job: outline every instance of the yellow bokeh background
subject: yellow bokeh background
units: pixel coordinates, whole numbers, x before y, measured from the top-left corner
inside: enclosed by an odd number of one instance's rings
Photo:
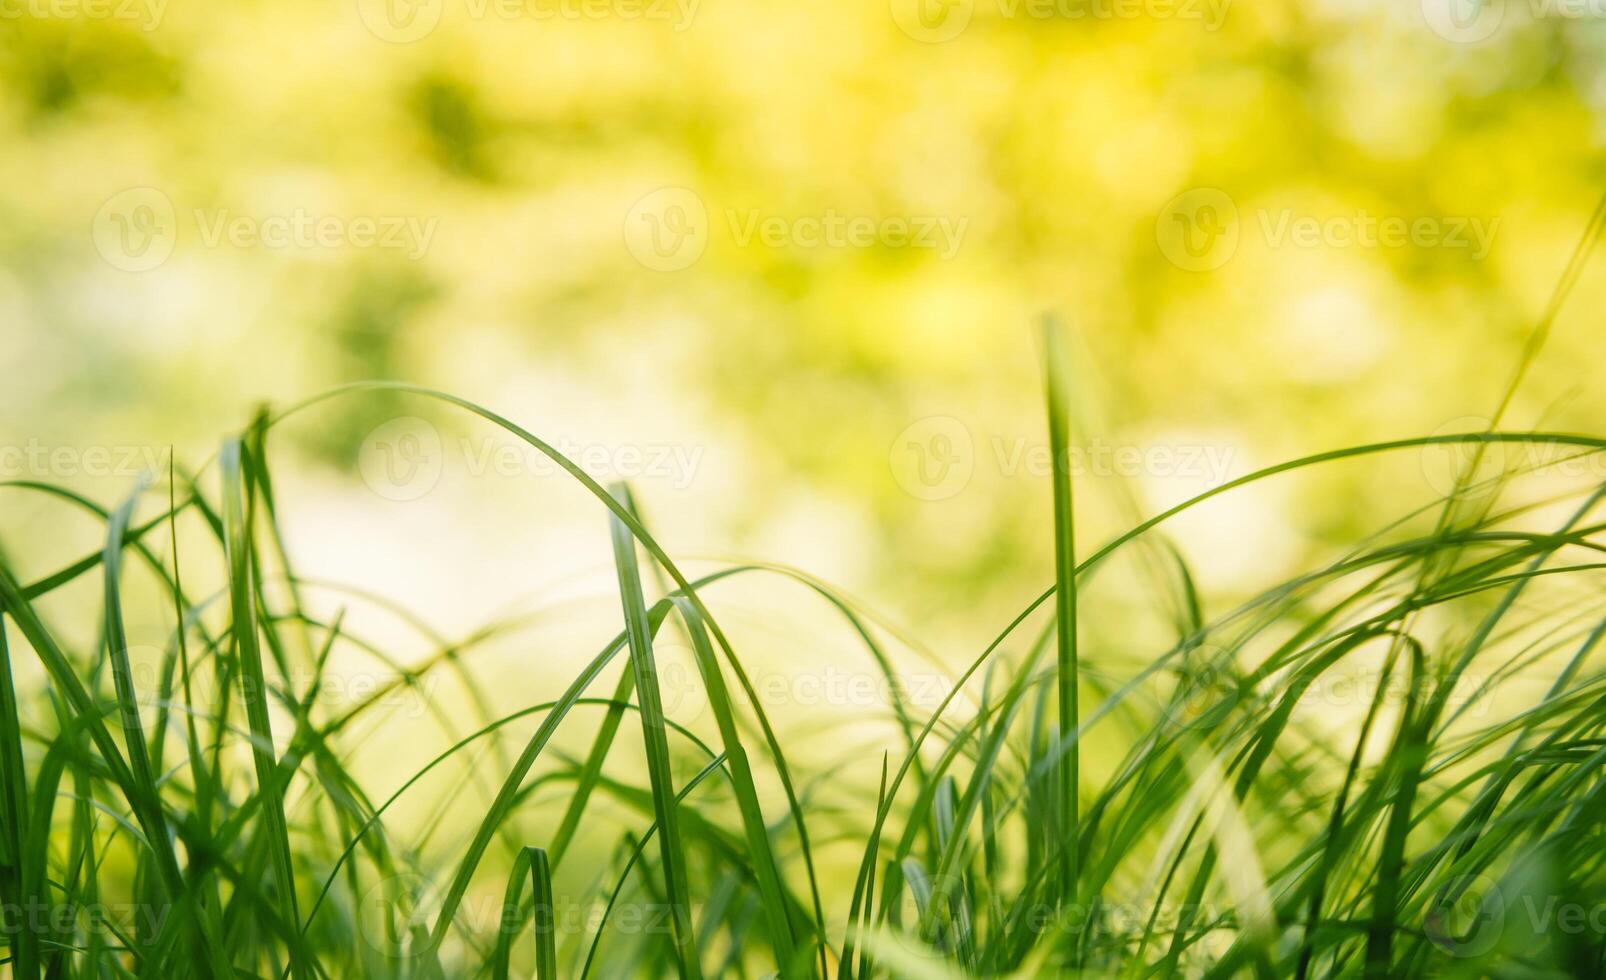
[[[1143,462],[1082,476],[1087,542],[1230,475],[1313,451],[1463,427],[1489,417],[1601,191],[1606,24],[1583,6],[1358,0],[1062,0],[823,0],[805,5],[725,0],[407,0],[202,4],[171,0],[6,0],[0,43],[0,371],[4,475],[75,482],[109,504],[134,485],[129,469],[34,463],[15,449],[167,447],[195,466],[263,400],[280,406],[349,380],[399,378],[464,395],[596,460],[598,477],[627,476],[674,554],[751,555],[804,565],[905,619],[981,641],[1050,578],[1049,483],[1029,453],[1044,443],[1035,321],[1058,315],[1076,335],[1084,443],[1136,450]],[[475,467],[488,433],[400,395],[372,395],[323,405],[278,437],[293,549],[309,565],[386,590],[458,627],[556,577],[607,568],[605,527],[596,508],[548,474]],[[1175,530],[1207,589],[1236,592],[1277,580],[1319,550],[1428,500],[1436,489],[1416,458],[1318,475],[1247,495]],[[1588,271],[1503,424],[1518,428],[1598,430],[1599,277]],[[420,500],[396,501],[365,487],[358,465],[378,426],[418,414],[437,427],[446,457],[439,485]],[[41,574],[95,535],[30,499],[5,532]],[[1168,253],[1201,188],[1230,201],[1233,248],[1196,268]],[[970,470],[961,487],[922,483],[915,454],[939,450]],[[1368,220],[1425,228],[1406,242],[1356,242]],[[329,233],[270,240],[301,217]],[[1207,461],[1156,463],[1155,447]]]

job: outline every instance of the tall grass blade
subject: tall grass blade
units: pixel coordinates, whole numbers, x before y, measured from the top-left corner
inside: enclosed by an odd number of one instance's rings
[[[640,579],[634,540],[630,530],[616,517],[610,520],[614,555],[643,732],[656,819],[661,830],[659,836],[662,863],[673,940],[677,953],[677,964],[682,980],[696,980],[702,975],[690,913],[688,873],[668,750],[658,677],[652,647],[652,635]],[[616,500],[623,493],[615,489]]]
[[[268,705],[268,689],[258,637],[257,590],[252,532],[251,478],[247,469],[255,464],[241,438],[226,441],[221,457],[228,578],[233,644],[240,670],[241,694],[252,738],[251,747],[261,802],[264,842],[272,864],[278,900],[292,926],[300,921],[295,885],[292,853]],[[298,980],[308,980],[316,974],[312,965],[303,961],[297,943],[291,942],[288,953],[290,972]],[[260,440],[253,440],[253,449],[260,446]]]
[[[778,967],[784,976],[791,976],[797,959],[795,939],[783,891],[779,866],[772,849],[748,758],[737,728],[735,712],[702,618],[694,606],[681,596],[674,600],[690,636],[697,664],[720,735],[740,813],[752,868],[758,884],[760,901]]]
[[[1058,719],[1060,736],[1072,740],[1060,763],[1057,798],[1065,901],[1079,902],[1079,840],[1080,724],[1078,670],[1077,571],[1075,557],[1073,479],[1071,462],[1070,373],[1066,343],[1062,327],[1050,318],[1043,325],[1043,352],[1048,414],[1049,446],[1053,461],[1055,584]]]

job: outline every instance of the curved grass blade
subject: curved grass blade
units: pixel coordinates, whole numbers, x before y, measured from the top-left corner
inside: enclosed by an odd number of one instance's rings
[[[556,923],[556,909],[551,877],[551,870],[546,850],[533,846],[524,852],[528,857],[532,882],[533,925],[536,942],[536,980],[558,980],[558,974],[555,945]]]
[[[508,980],[514,923],[520,920],[519,912],[525,876],[530,875],[532,890],[532,926],[536,945],[535,980],[557,980],[555,940],[556,928],[551,869],[546,850],[530,846],[521,849],[516,856],[509,878],[498,927],[497,942],[492,958],[491,980]]]

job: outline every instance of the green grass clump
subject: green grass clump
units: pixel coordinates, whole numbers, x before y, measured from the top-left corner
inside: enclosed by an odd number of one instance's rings
[[[627,488],[604,488],[535,434],[471,402],[399,383],[356,385],[254,422],[195,474],[172,467],[110,510],[60,486],[12,480],[9,492],[45,494],[104,525],[104,545],[32,580],[0,555],[0,885],[7,975],[25,980],[68,977],[781,977],[1510,975],[1606,975],[1606,690],[1601,483],[1570,483],[1518,499],[1509,490],[1564,460],[1601,459],[1606,438],[1562,433],[1486,431],[1412,438],[1321,453],[1241,476],[1084,551],[1072,531],[1070,370],[1060,335],[1045,330],[1050,441],[1054,450],[1055,580],[959,673],[938,707],[899,697],[875,717],[887,739],[845,745],[783,728],[717,614],[731,581],[779,573],[844,621],[890,692],[903,691],[896,637],[856,603],[794,570],[751,564],[689,577],[652,536]],[[297,574],[284,548],[267,443],[275,426],[320,400],[378,388],[467,411],[548,456],[594,499],[612,537],[620,630],[573,675],[553,679],[546,654],[532,651],[518,710],[497,715],[475,659],[493,638],[517,643],[529,621],[514,618],[453,641],[416,624],[436,652],[406,666],[344,618],[381,600]],[[1241,487],[1316,467],[1371,464],[1436,447],[1468,452],[1452,494],[1383,525],[1330,561],[1211,617],[1190,565],[1163,535],[1170,518]],[[1164,637],[1113,635],[1087,585],[1116,573],[1133,575],[1163,613]],[[663,699],[659,652],[667,634],[685,640],[710,710],[701,727],[678,723]],[[406,779],[367,780],[355,749],[432,725],[449,747],[427,759],[387,759]],[[125,614],[155,596],[173,627],[151,677],[130,659]],[[319,695],[349,654],[385,665],[393,679],[334,711]],[[53,621],[84,604],[53,601],[99,578],[95,641],[71,646]],[[429,691],[438,675],[454,677],[466,709],[425,698],[426,720],[386,718],[399,690]],[[1582,248],[1520,365],[1532,360],[1588,249]],[[1489,471],[1488,458],[1537,449],[1541,463]],[[1361,687],[1333,693],[1363,665]]]

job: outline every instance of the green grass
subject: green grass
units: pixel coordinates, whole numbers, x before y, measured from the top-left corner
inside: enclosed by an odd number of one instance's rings
[[[111,508],[46,483],[11,481],[7,494],[42,494],[104,526],[104,547],[51,559],[58,571],[31,580],[0,554],[0,902],[5,906],[5,972],[23,980],[66,977],[825,976],[1562,976],[1606,973],[1606,626],[1603,483],[1548,484],[1548,497],[1513,492],[1563,458],[1601,460],[1606,439],[1579,434],[1490,431],[1403,439],[1318,453],[1234,479],[1091,548],[1076,536],[1068,449],[1076,432],[1066,343],[1052,324],[1043,331],[1049,441],[1055,452],[1053,582],[960,671],[939,708],[901,698],[873,716],[882,738],[789,730],[770,713],[719,614],[733,580],[779,576],[847,626],[869,671],[899,692],[904,646],[873,614],[801,571],[749,564],[689,577],[655,539],[626,487],[604,488],[534,434],[472,402],[398,383],[353,385],[253,422],[206,468],[157,474]],[[530,646],[519,690],[490,697],[477,658],[494,640],[518,643],[531,623],[516,617],[453,640],[414,623],[436,652],[405,667],[344,615],[384,601],[298,573],[284,548],[270,465],[273,429],[314,404],[380,390],[470,413],[551,457],[597,503],[597,535],[611,535],[620,631],[571,676],[553,676],[548,653]],[[1220,610],[1165,531],[1172,517],[1249,485],[1333,466],[1373,467],[1435,447],[1466,447],[1472,457],[1448,498],[1404,506],[1325,564]],[[687,727],[664,705],[658,651],[666,635],[685,640],[710,712]],[[430,758],[386,758],[397,774],[369,785],[353,751],[426,725],[448,746]],[[364,656],[394,672],[388,684],[335,711],[320,698],[337,655]],[[124,623],[132,605],[173,624],[154,680],[133,669]],[[1137,583],[1163,630],[1124,631],[1096,585],[1106,575]],[[1495,412],[1502,416],[1590,250],[1576,256]],[[1483,456],[1520,447],[1545,450],[1543,462],[1489,474]],[[426,698],[424,718],[387,718],[395,693],[412,688]],[[461,686],[450,710],[426,697],[441,674]],[[71,610],[96,617],[94,631],[58,627]],[[1343,699],[1331,693],[1363,663],[1370,669]]]

